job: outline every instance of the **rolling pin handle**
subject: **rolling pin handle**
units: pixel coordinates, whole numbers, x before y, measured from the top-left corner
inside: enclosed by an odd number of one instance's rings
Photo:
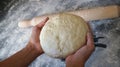
[[[23,28],[31,26],[31,21],[29,20],[24,20],[18,23],[19,28],[20,27]]]

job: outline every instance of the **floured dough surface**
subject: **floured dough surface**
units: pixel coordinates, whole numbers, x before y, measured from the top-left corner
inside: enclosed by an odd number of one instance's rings
[[[64,58],[71,54],[75,52],[85,43],[86,39],[86,35],[88,31],[88,27],[84,20],[80,17],[75,15],[63,13],[59,14],[55,16],[51,17],[50,18],[43,28],[41,32],[40,37],[41,46],[44,52],[48,55],[52,57],[60,58]]]

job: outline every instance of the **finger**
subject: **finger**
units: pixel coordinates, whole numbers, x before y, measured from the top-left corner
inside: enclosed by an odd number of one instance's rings
[[[87,33],[87,46],[90,47],[94,47],[94,42],[92,33],[88,32],[90,33]]]
[[[38,28],[42,28],[49,19],[47,16],[43,21],[36,25]]]
[[[37,36],[35,35],[41,33],[40,32],[40,29],[39,28],[35,26],[34,28],[33,26],[32,33],[33,35],[34,33],[34,36]]]
[[[91,28],[88,21],[87,23],[86,21],[86,23],[88,27],[88,32],[92,34]],[[88,35],[86,35],[86,43],[83,45],[82,46],[82,47],[88,44],[85,44],[87,43],[87,39]]]
[[[42,28],[49,18],[48,17],[46,18],[41,22],[35,26],[33,28],[32,32],[32,36],[36,37],[35,38],[39,36],[40,35],[40,31],[41,29],[39,28]]]
[[[74,60],[79,61],[81,61],[86,62],[88,58],[89,58],[92,53],[92,51],[88,51],[90,50],[86,47],[88,46],[84,46],[81,48],[73,55],[74,59]]]
[[[92,30],[89,23],[87,22],[86,22],[88,26],[89,32],[88,30],[87,37],[87,45],[94,45],[93,35]]]
[[[89,22],[86,22],[89,30],[87,31],[93,34],[92,31],[91,27],[90,26]]]
[[[78,50],[73,56],[75,60],[83,60],[83,62],[86,62],[93,52],[93,50],[91,50],[86,46],[84,46]]]
[[[91,29],[89,22],[86,22],[88,26],[89,29]]]
[[[92,35],[93,34],[89,33],[87,35],[87,45],[85,45],[82,47],[73,55],[76,60],[82,58],[85,62],[87,60],[94,50],[94,44],[93,40]]]

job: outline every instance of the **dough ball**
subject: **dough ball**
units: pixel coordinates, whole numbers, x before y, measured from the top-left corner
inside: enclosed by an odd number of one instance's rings
[[[51,17],[50,18],[43,28],[42,29],[40,36],[40,38],[41,46],[43,50],[45,53],[46,54],[52,57],[59,58],[65,58],[69,55],[77,51],[86,41],[86,35],[88,31],[88,27],[86,23],[81,17],[71,14],[62,13],[55,16]]]

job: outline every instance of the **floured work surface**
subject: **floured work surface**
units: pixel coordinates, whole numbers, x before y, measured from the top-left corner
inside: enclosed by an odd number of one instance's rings
[[[103,6],[115,4],[120,4],[120,1],[118,0],[111,1],[109,0],[102,1],[94,0],[70,0],[48,0],[50,1],[42,0],[32,0],[26,1],[28,0],[23,0],[17,2],[10,7],[7,14],[3,17],[5,17],[4,19],[0,21],[0,59],[1,61],[12,55],[23,48],[27,43],[29,39],[31,31],[31,28],[27,28],[23,29],[18,27],[17,25],[20,20],[26,19],[30,19],[36,16],[42,15],[48,13],[52,13],[66,11],[72,10],[85,9],[99,6]],[[104,39],[101,39],[97,42],[102,43],[107,45],[107,48],[101,48],[97,47],[95,51],[90,58],[86,64],[86,67],[120,67],[120,29],[120,18],[116,18],[114,19],[110,19],[98,21],[94,21],[90,22],[91,25],[94,33],[97,37],[100,36],[104,37]],[[54,59],[43,54],[44,55],[39,56],[29,67],[65,67],[65,62],[58,59]]]

